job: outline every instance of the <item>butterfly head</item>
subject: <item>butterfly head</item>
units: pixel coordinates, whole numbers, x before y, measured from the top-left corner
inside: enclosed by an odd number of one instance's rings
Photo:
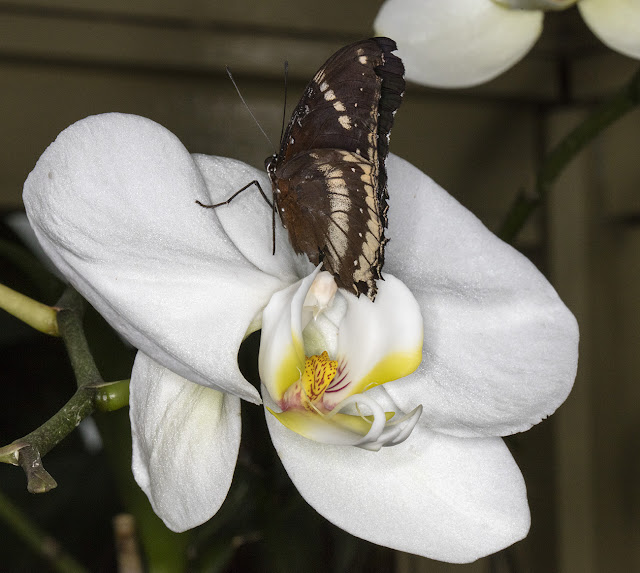
[[[271,179],[275,174],[277,167],[277,163],[278,155],[274,153],[274,154],[267,157],[264,162],[265,168]]]

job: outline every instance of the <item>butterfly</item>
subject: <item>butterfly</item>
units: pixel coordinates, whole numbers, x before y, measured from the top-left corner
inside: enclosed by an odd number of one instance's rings
[[[389,148],[389,136],[395,113],[401,103],[405,88],[404,67],[400,58],[391,53],[398,48],[393,40],[383,37],[375,37],[346,46],[330,57],[309,82],[282,137],[279,152],[265,159],[265,166],[272,184],[273,204],[269,201],[257,182],[252,182],[233,195],[226,203],[246,188],[255,183],[265,199],[279,215],[283,225],[287,229],[291,245],[296,253],[305,253],[313,264],[322,263],[325,270],[333,275],[338,286],[352,292],[357,296],[364,294],[373,301],[377,293],[376,280],[382,278],[388,205],[387,178],[385,163]]]

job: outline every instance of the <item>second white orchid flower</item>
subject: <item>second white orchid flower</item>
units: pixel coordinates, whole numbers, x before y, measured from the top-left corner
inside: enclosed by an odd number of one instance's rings
[[[376,18],[374,26],[376,33],[396,38],[398,45],[398,53],[405,65],[407,79],[433,87],[452,88],[470,87],[491,80],[518,62],[534,45],[541,33],[545,11],[566,9],[576,3],[585,22],[597,37],[612,49],[633,58],[640,59],[640,0],[386,0]]]

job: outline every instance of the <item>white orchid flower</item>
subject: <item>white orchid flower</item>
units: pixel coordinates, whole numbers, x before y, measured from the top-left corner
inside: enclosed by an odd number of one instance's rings
[[[534,45],[542,30],[544,11],[565,9],[576,3],[585,22],[596,36],[610,48],[633,58],[640,59],[640,0],[386,0],[376,18],[374,25],[377,34],[397,39],[398,53],[405,65],[407,78],[418,83],[440,88],[458,88],[474,86],[491,80],[518,62]]]
[[[578,332],[575,320],[546,280],[527,259],[492,235],[479,221],[420,171],[397,157],[388,157],[390,208],[386,264],[375,302],[336,289],[332,277],[294,254],[279,224],[275,256],[271,254],[271,212],[258,193],[245,192],[227,207],[206,211],[193,202],[220,202],[255,178],[267,189],[266,175],[235,160],[189,154],[174,135],[150,120],[134,116],[111,114],[87,118],[67,128],[45,152],[25,183],[24,199],[29,219],[43,247],[65,276],[139,352],[132,372],[130,408],[133,438],[133,472],[157,514],[176,532],[204,523],[218,510],[230,486],[240,441],[240,398],[259,404],[262,397],[242,376],[237,365],[238,347],[247,333],[262,327],[259,363],[266,416],[273,443],[293,483],[314,508],[339,527],[375,543],[445,561],[466,563],[507,546],[527,535],[530,520],[523,477],[500,436],[525,430],[553,412],[569,394],[576,372]]]

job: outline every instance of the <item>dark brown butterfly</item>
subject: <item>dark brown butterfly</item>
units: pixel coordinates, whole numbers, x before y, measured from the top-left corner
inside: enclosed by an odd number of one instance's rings
[[[338,51],[321,67],[307,86],[282,139],[279,153],[267,159],[265,164],[273,186],[274,202],[295,252],[307,254],[313,264],[323,263],[324,269],[333,274],[339,287],[353,291],[358,296],[363,293],[374,301],[377,291],[375,280],[381,278],[385,243],[384,230],[387,225],[387,180],[385,164],[389,146],[389,134],[405,88],[403,63],[392,52],[397,46],[390,38],[379,37],[357,42]]]
[[[324,269],[332,273],[338,286],[374,300],[377,292],[376,279],[380,279],[384,260],[385,230],[387,223],[387,179],[385,164],[389,146],[389,136],[395,113],[401,103],[405,87],[403,62],[391,52],[397,49],[395,42],[389,38],[379,37],[357,42],[339,50],[321,67],[307,86],[282,137],[280,152],[266,159],[265,165],[273,186],[273,209],[277,210],[296,253],[305,253],[313,264],[323,263]],[[268,200],[257,182],[251,182],[256,184],[264,197]],[[227,203],[244,188],[230,198]]]

